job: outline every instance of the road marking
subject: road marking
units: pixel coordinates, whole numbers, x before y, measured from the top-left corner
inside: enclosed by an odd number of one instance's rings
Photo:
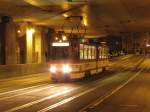
[[[51,99],[59,96],[64,94],[69,93],[77,89],[82,88],[80,87],[76,87],[78,88],[74,88],[70,90],[65,90],[67,91],[60,92],[56,94],[54,94],[50,96],[37,100],[23,105],[16,107],[6,111],[4,112],[12,112],[26,108],[31,106],[37,104],[46,100],[50,100]],[[63,100],[57,103],[50,106],[51,109],[59,106],[72,100],[87,93],[92,91],[104,85],[103,83],[102,85],[95,87],[81,93],[76,95]]]
[[[12,112],[23,109],[24,108],[26,108],[36,104],[42,102],[46,100],[48,100],[55,97],[65,94],[74,90],[79,88],[74,88],[73,90],[65,91],[61,93],[54,94],[54,95],[43,98],[29,103],[16,107],[6,111],[4,112]],[[63,100],[57,103],[43,109],[37,112],[44,112],[44,110],[47,111],[51,109],[55,108],[69,102],[75,99],[76,98],[77,98],[89,92],[93,91],[101,86],[96,86],[98,87],[92,88],[89,90],[88,90],[76,95]]]
[[[55,94],[54,95],[43,98],[29,103],[16,107],[6,111],[4,112],[12,112],[23,109],[24,108],[26,108],[38,103],[42,102],[43,101],[48,100],[55,97],[65,94],[65,92],[61,93]],[[98,82],[102,81],[102,78],[101,80],[95,81],[92,83],[94,84],[98,83],[99,84]],[[80,87],[77,88],[74,88],[74,91],[76,89],[82,88]],[[70,92],[73,91],[73,90],[70,90]],[[104,84],[100,85],[103,86],[103,85]],[[86,84],[85,83],[85,85],[86,85]],[[67,92],[66,91],[66,93],[67,93]]]
[[[115,93],[119,91],[119,90],[125,86],[139,75],[140,75],[140,73],[144,70],[142,69],[139,71],[138,71],[135,75],[128,79],[128,80],[118,87],[111,92],[107,94],[102,96],[103,97],[98,98],[97,100],[83,108],[78,112],[87,112],[85,110],[89,108],[94,108],[99,105],[104,101]]]
[[[36,104],[42,102],[46,100],[49,100],[53,98],[57,97],[61,95],[63,95],[67,93],[69,93],[75,90],[81,88],[79,87],[75,88],[69,90],[66,90],[62,92],[57,93],[50,96],[46,97],[43,98],[29,103],[16,107],[6,111],[4,112],[12,112],[23,109],[24,108],[26,108]]]
[[[90,89],[86,91],[80,93],[71,97],[65,99],[61,101],[50,106],[36,112],[45,112],[55,108],[69,102],[77,98],[90,92],[93,91],[98,88],[102,86],[103,85],[99,86],[98,86]]]
[[[42,85],[38,85],[29,87],[18,89],[5,92],[1,93],[0,94],[1,95],[9,94],[12,93],[24,90],[30,89],[38,87],[45,85],[47,84],[40,84]]]
[[[42,90],[55,87],[56,86],[47,86],[49,87],[45,87],[35,90],[31,90],[27,92],[25,92],[18,94],[10,96],[8,96],[0,98],[0,101],[4,100],[15,97],[27,94],[35,92],[42,91]]]
[[[138,107],[138,105],[120,105],[120,107]]]
[[[73,96],[63,100],[50,106],[38,111],[39,112],[45,112],[55,108],[69,102],[81,96],[93,91],[98,88],[104,85],[103,83],[102,85],[92,88],[86,91],[85,91]]]

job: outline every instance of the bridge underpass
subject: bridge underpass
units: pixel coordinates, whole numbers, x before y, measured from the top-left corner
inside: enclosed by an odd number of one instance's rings
[[[150,11],[149,5],[150,1],[130,0],[100,0],[54,0],[21,0],[17,1],[7,0],[0,0],[0,93],[0,102],[5,102],[0,104],[0,111],[4,111],[13,112],[13,111],[30,112],[38,111],[43,112],[47,111],[66,112],[97,112],[101,111],[134,112],[148,112],[149,98],[148,82],[149,66],[149,53],[150,39],[149,26],[150,15],[146,12]],[[50,72],[50,63],[57,57],[62,56],[58,54],[63,50],[57,50],[54,57],[52,50],[52,45],[54,40],[59,40],[57,44],[59,44],[68,41],[73,41],[69,45],[74,46],[70,49],[63,52],[68,52],[70,57],[74,57],[75,62],[80,61],[84,64],[86,62],[85,66],[88,68],[91,61],[101,59],[101,65],[103,65],[106,58],[110,61],[104,73],[102,66],[99,74],[97,73],[98,69],[95,71],[90,70],[98,74],[89,78],[82,78],[76,81],[62,82],[56,82],[52,80],[53,75]],[[97,52],[102,47],[106,48],[107,45],[108,51],[107,56],[100,52],[104,50],[102,50],[97,53],[94,52],[94,48]],[[80,56],[81,60],[77,60],[76,56]],[[84,74],[88,76],[89,70]],[[81,43],[81,45],[77,47],[77,43]],[[128,97],[129,93],[133,96]],[[142,93],[148,93],[144,96]],[[99,64],[95,67],[98,68]],[[132,94],[130,92],[132,88]],[[81,72],[82,66],[80,68]]]

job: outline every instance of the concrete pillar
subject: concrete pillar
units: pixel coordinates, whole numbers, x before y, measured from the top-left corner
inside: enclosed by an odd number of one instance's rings
[[[43,28],[42,27],[41,34],[41,63],[46,63],[46,57],[47,47],[46,34],[46,30]]]
[[[16,36],[15,23],[14,25],[13,20],[12,18],[7,16],[3,16],[1,21],[0,28],[0,34],[1,48],[0,46],[1,52],[0,50],[1,54],[1,58],[0,60],[1,64],[15,64],[17,63],[16,52]]]
[[[35,32],[34,29],[30,28],[27,28],[26,33],[26,62],[29,63],[33,63],[33,51],[34,51],[33,47],[33,43],[34,39],[33,40],[34,32]]]
[[[6,53],[5,52],[5,35],[4,31],[5,31],[3,27],[5,26],[3,22],[2,21],[1,19],[0,28],[0,64],[5,64],[6,63],[5,59],[6,61],[5,56]]]
[[[41,30],[39,27],[36,31],[35,36],[35,62],[37,63],[41,63],[41,54],[42,56],[41,52],[42,48],[41,49],[42,40],[41,42],[42,38],[41,40],[42,36]]]

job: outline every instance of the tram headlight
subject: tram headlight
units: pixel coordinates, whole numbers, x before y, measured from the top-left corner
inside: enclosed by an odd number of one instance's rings
[[[69,65],[63,65],[62,67],[62,71],[65,73],[69,73],[73,70],[72,69]]]
[[[50,72],[55,73],[56,73],[56,69],[57,71],[56,66],[51,66],[49,70]]]

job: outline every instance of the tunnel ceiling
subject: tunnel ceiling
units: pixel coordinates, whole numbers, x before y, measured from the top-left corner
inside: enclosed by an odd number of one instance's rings
[[[13,17],[15,21],[20,22],[32,22],[35,24],[49,26],[54,28],[59,29],[60,27],[63,23],[65,19],[64,15],[65,16],[83,16],[87,24],[87,35],[100,36],[102,36],[110,34],[117,34],[129,32],[145,32],[149,31],[150,27],[150,0],[0,0],[0,15],[3,16],[5,15]]]

